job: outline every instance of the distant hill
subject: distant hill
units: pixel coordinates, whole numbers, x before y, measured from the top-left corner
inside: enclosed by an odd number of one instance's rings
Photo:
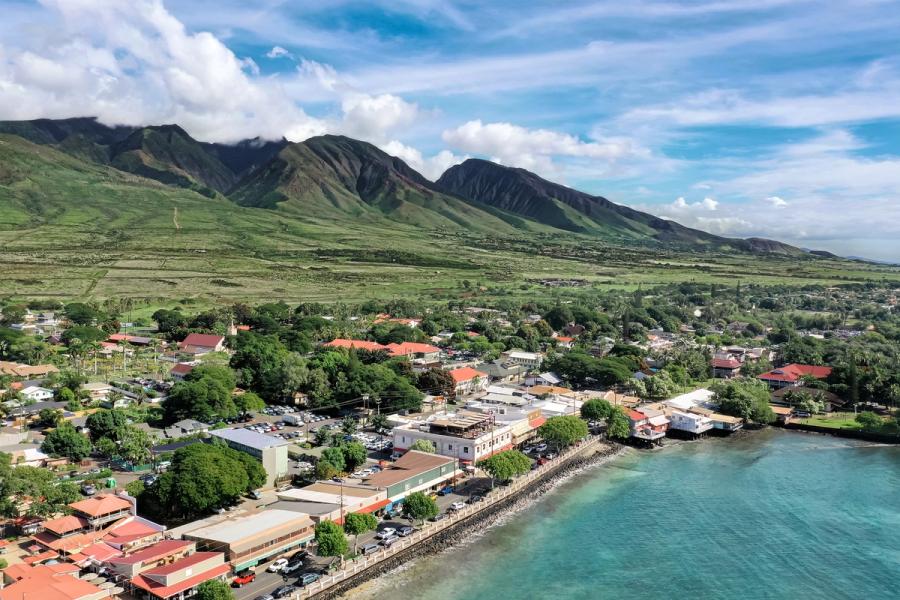
[[[479,202],[532,219],[553,227],[577,233],[639,241],[652,240],[702,246],[731,246],[737,249],[758,252],[800,253],[799,249],[777,242],[762,239],[734,240],[720,237],[614,203],[603,197],[592,195],[548,181],[524,169],[509,167],[479,159],[470,159],[448,169],[435,184],[438,189],[474,202]]]
[[[614,203],[609,200],[550,182],[528,171],[473,158],[449,169],[433,184],[400,159],[387,154],[371,144],[342,136],[324,135],[300,142],[249,140],[232,145],[200,143],[177,125],[134,127],[108,127],[91,118],[66,119],[0,122],[0,132],[17,136],[40,146],[48,146],[88,164],[100,165],[174,187],[192,190],[210,198],[226,196],[239,206],[276,211],[297,218],[332,220],[336,225],[400,223],[430,230],[464,230],[486,234],[573,234],[624,244],[677,246],[682,249],[802,255],[803,251],[780,242],[756,238],[741,240],[720,237]],[[87,189],[71,196],[90,203],[91,195]],[[42,166],[52,170],[52,161]]]

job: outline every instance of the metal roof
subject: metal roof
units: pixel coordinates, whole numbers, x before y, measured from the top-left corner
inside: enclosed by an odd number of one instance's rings
[[[227,429],[213,430],[208,433],[216,437],[252,448],[259,450],[275,447],[285,446],[290,445],[288,441],[283,439],[270,436],[246,429],[240,428],[231,428]]]

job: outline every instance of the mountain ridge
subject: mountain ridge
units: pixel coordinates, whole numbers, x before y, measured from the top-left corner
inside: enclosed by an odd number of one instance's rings
[[[172,186],[189,189],[209,197],[224,196],[239,205],[349,223],[353,220],[389,225],[392,221],[429,229],[463,229],[492,234],[539,233],[567,233],[629,244],[672,244],[699,250],[730,250],[798,255],[804,252],[781,242],[756,238],[746,240],[726,238],[691,228],[544,179],[524,169],[504,166],[481,159],[469,159],[448,169],[436,182],[431,182],[399,158],[389,155],[370,143],[338,135],[315,136],[302,142],[247,140],[232,145],[198,142],[177,124],[135,127],[103,125],[91,117],[0,122],[0,130],[40,145],[50,146],[87,162],[101,164]]]

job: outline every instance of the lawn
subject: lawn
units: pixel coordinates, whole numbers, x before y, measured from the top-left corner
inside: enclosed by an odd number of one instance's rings
[[[826,415],[817,415],[807,419],[801,419],[797,422],[804,424],[830,428],[839,429],[861,429],[861,426],[856,422],[854,413],[833,413]]]

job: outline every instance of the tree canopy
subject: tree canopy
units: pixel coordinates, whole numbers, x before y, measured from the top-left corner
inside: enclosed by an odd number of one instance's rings
[[[58,427],[45,436],[41,447],[43,452],[56,457],[66,457],[75,462],[79,462],[90,455],[92,448],[90,441],[87,437],[81,434],[68,422],[62,422]]]
[[[317,544],[317,552],[319,556],[340,556],[346,554],[348,550],[348,544],[344,532],[341,527],[332,521],[328,520],[322,520],[315,527],[315,540]]]
[[[587,424],[579,417],[570,415],[549,417],[546,422],[539,427],[538,432],[541,437],[548,443],[558,447],[569,446],[588,435],[588,431]]]
[[[422,492],[414,492],[406,496],[403,503],[403,514],[415,520],[422,521],[434,517],[439,513],[439,509],[434,499]]]
[[[770,393],[766,384],[758,380],[739,378],[715,382],[711,388],[714,393],[714,401],[719,404],[719,410],[724,414],[735,416],[745,420],[768,425],[776,419],[769,402]]]
[[[584,419],[594,421],[606,419],[609,417],[613,409],[612,405],[607,400],[600,398],[593,398],[584,402],[580,410],[581,417]]]
[[[479,461],[478,466],[486,471],[500,481],[505,482],[510,480],[517,476],[527,473],[531,470],[532,462],[525,454],[517,450],[508,450],[496,454],[486,459]]]

